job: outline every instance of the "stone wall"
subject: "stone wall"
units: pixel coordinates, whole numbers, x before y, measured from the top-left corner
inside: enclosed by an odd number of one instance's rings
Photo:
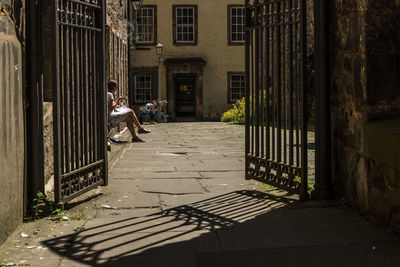
[[[371,119],[385,118],[389,116],[399,118],[400,96],[400,54],[399,50],[400,46],[400,1],[396,0],[369,0],[366,16],[366,48],[367,67],[366,74],[368,87],[367,88],[367,103],[371,108]]]
[[[107,38],[106,42],[107,48],[107,78],[115,80],[119,83],[118,95],[123,95],[127,96],[128,90],[127,91],[128,83],[128,31],[127,33],[128,25],[128,18],[127,1],[113,0],[111,1],[107,1]]]
[[[16,35],[15,26],[15,20],[12,20],[11,5],[11,1],[2,1],[0,4],[0,9],[6,9],[5,13],[0,14],[0,103],[1,107],[0,120],[0,149],[3,153],[0,153],[0,226],[0,245],[7,237],[22,221],[23,216],[24,184],[24,111],[22,61],[22,51],[20,43]]]
[[[312,49],[314,46],[314,0],[307,0],[307,42],[308,45],[306,46],[310,49]]]
[[[128,10],[127,1],[113,0],[107,2],[107,16],[106,20],[107,28],[107,37],[106,41],[107,49],[107,80],[113,80],[118,81],[119,87],[115,97],[122,96],[126,96],[126,99],[129,99],[128,92],[128,22]],[[125,127],[122,123],[120,126],[111,130],[110,136],[112,136]],[[127,104],[126,100],[125,104]]]
[[[387,201],[389,188],[396,187],[400,189],[399,183],[387,182],[391,180],[400,180],[399,172],[381,162],[375,160],[365,153],[365,126],[372,121],[395,118],[400,118],[400,56],[398,48],[400,47],[400,1],[362,0],[351,1],[343,0],[331,1],[330,11],[332,56],[331,61],[332,66],[331,73],[332,141],[333,175],[335,192],[346,199],[353,206],[359,208],[361,212],[371,215],[381,224],[387,225],[395,217],[396,212],[400,212],[400,200]]]
[[[53,126],[53,102],[43,102],[43,134],[44,164],[44,177],[45,191],[46,195],[49,200],[54,201],[54,149]]]

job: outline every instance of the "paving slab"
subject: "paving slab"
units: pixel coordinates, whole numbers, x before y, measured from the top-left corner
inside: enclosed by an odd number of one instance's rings
[[[153,167],[139,168],[141,167],[136,168],[132,168],[132,164],[123,164],[125,165],[124,167],[118,166],[113,166],[117,169],[114,170],[117,171],[120,173],[128,173],[147,172],[171,172],[176,171],[176,168],[169,166],[157,167],[151,166]]]
[[[186,205],[189,203],[195,203],[201,201],[202,201],[215,197],[220,196],[220,192],[209,192],[201,194],[180,195],[170,195],[166,194],[160,195],[160,197],[163,209],[168,209],[174,207]]]
[[[336,209],[327,214],[324,209],[283,210],[274,210],[247,222],[228,229],[223,229],[219,231],[219,236],[224,249],[229,250],[266,248],[291,247],[312,246],[321,246],[329,244],[340,244],[363,243],[398,240],[398,237],[384,233],[377,227],[361,220],[354,220],[352,212]],[[257,238],[257,236],[263,236],[269,238]]]
[[[398,245],[391,243],[385,243],[381,246],[374,244],[348,244],[344,245],[338,244],[322,246],[298,247],[268,248],[249,250],[227,250],[215,252],[202,252],[196,253],[196,260],[197,266],[204,267],[235,266],[251,266],[260,267],[269,266],[290,267],[295,265],[316,267],[325,266],[344,266],[348,267],[359,266],[373,267],[388,266],[400,266],[400,257],[398,251]],[[379,250],[373,249],[380,246]]]
[[[128,232],[124,233],[119,233],[112,235],[100,234],[88,236],[83,236],[79,235],[74,237],[72,245],[68,251],[68,258],[88,264],[92,266],[97,265],[120,258],[126,258],[136,254],[150,254],[156,257],[161,254],[174,253],[191,253],[197,251],[215,251],[220,249],[217,236],[204,231],[193,230],[189,230],[184,232],[180,232],[166,231],[154,233],[145,233],[141,234]],[[195,239],[195,242],[185,243],[186,241]],[[55,238],[54,242],[59,241]],[[205,237],[202,237],[207,233]]]
[[[117,170],[113,170],[110,174],[113,178],[114,180],[121,179],[176,179],[182,179],[180,178],[186,179],[199,179],[204,178],[199,172],[195,171],[172,171],[146,172],[142,171],[134,172],[121,172]]]
[[[244,170],[240,170],[238,171],[203,171],[199,172],[202,178],[206,178],[213,179],[213,178],[222,179],[226,178],[233,179],[244,180],[245,174]]]
[[[108,204],[112,206],[117,206],[117,207],[126,205],[137,209],[139,208],[143,209],[144,208],[150,208],[159,207],[160,205],[160,199],[158,195],[156,194],[143,192],[141,191],[133,195],[125,195],[121,194],[118,198],[115,196],[106,200],[108,201],[103,203]],[[121,202],[117,200],[122,200]]]
[[[140,266],[150,266],[165,267],[180,266],[189,267],[193,267],[197,266],[196,258],[194,253],[180,253],[182,254],[174,253],[169,253],[167,254],[161,254],[156,256],[147,254],[141,255],[133,255],[126,258],[116,259],[115,262],[112,261],[108,263],[104,264],[104,266],[119,266],[123,267]]]
[[[204,179],[200,180],[200,183],[204,186],[208,187],[215,186],[230,187],[234,190],[239,190],[243,189],[240,187],[248,185],[252,185],[255,183],[252,181],[250,181],[238,178],[237,179],[233,178],[215,178],[213,179]]]
[[[139,187],[140,191],[150,193],[169,194],[173,195],[186,194],[201,194],[205,192],[204,188],[201,185],[196,179],[164,179],[160,180],[144,180],[139,183]]]

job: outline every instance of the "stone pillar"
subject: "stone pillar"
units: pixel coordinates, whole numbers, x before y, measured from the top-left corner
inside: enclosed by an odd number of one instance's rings
[[[312,198],[318,200],[330,198],[332,189],[331,162],[330,123],[330,86],[329,63],[330,57],[328,40],[329,26],[329,4],[325,1],[317,1],[315,3],[315,23],[314,27],[315,31],[315,66],[316,72],[315,79],[316,117],[315,124],[316,132],[315,141],[316,145],[315,164],[316,171],[315,176],[315,189],[312,193]]]
[[[0,153],[0,204],[0,244],[4,241],[13,230],[21,223],[23,218],[24,188],[24,155],[25,151],[24,146],[24,103],[22,83],[23,79],[22,74],[22,53],[21,46],[15,34],[15,26],[12,20],[6,15],[0,15],[0,83],[1,87],[0,96],[0,103],[2,111],[0,115],[0,146],[2,153]]]
[[[397,224],[400,230],[399,194],[400,190],[399,179],[399,172],[374,159],[372,153],[368,154],[365,147],[368,140],[368,126],[375,126],[376,121],[400,119],[400,49],[400,1],[364,0],[347,1],[339,0],[330,1],[331,7],[330,43],[331,47],[331,111],[332,173],[335,193],[365,214],[372,216],[378,222],[386,225],[397,216],[399,218]],[[395,129],[390,129],[390,123],[377,124],[382,125],[378,130],[384,133]],[[396,145],[391,145],[386,154],[397,153],[400,148]],[[382,135],[374,139],[381,142]],[[389,142],[386,137],[385,142]]]

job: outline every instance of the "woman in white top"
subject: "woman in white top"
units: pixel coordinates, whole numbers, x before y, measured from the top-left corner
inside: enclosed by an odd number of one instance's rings
[[[137,136],[134,129],[135,124],[138,128],[138,133],[150,133],[150,130],[143,128],[139,122],[135,113],[132,109],[128,108],[125,106],[120,106],[118,102],[126,97],[120,95],[116,102],[114,99],[114,95],[116,92],[119,84],[115,81],[111,80],[108,84],[108,89],[107,98],[108,108],[109,114],[108,119],[112,127],[116,127],[120,122],[126,122],[128,128],[132,136],[132,142],[145,142]]]

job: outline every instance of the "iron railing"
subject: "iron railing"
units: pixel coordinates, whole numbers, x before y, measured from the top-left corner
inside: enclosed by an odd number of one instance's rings
[[[52,6],[54,18],[53,37],[56,42],[53,79],[54,148],[55,203],[63,203],[97,186],[107,184],[106,123],[105,50],[105,0],[57,0],[52,2]]]
[[[306,0],[246,0],[246,142],[246,178],[258,180],[299,194],[302,199],[308,199],[307,180],[307,100],[305,88],[306,26]]]

